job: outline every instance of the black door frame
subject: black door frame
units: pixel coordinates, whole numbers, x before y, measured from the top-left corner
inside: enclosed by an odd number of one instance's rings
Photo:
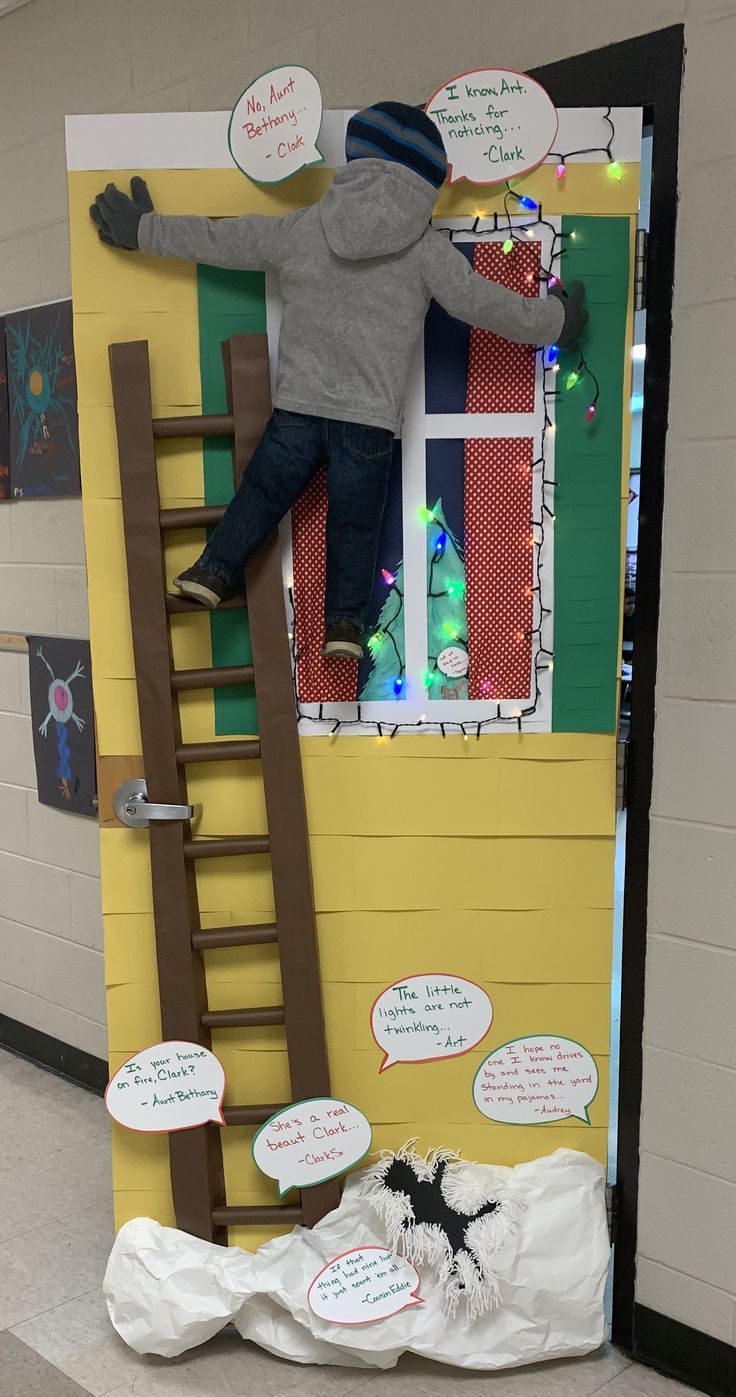
[[[649,851],[649,811],[652,787],[656,670],[664,484],[664,469],[669,393],[676,215],[679,112],[684,56],[684,26],[677,25],[531,70],[558,106],[642,106],[645,124],[653,127],[653,155],[649,244],[640,513],[634,641],[637,680],[633,687],[629,752],[621,1014],[620,1085],[618,1118],[617,1221],[613,1291],[613,1340],[624,1348],[633,1351],[640,1123]]]

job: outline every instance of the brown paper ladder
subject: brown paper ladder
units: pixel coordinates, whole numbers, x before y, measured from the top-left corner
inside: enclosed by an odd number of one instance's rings
[[[195,839],[187,822],[151,822],[149,833],[162,1037],[211,1045],[210,1030],[275,1024],[285,1026],[292,1100],[330,1095],[306,815],[278,543],[275,535],[245,569],[245,593],[223,605],[248,609],[253,665],[178,671],[173,668],[169,615],[203,610],[196,602],[166,595],[162,534],[171,529],[201,528],[219,521],[223,507],[160,509],[155,444],[161,438],[232,436],[235,483],[245,470],[271,410],[266,335],[233,336],[223,347],[230,413],[223,416],[192,416],[153,420],[147,341],[137,341],[109,346],[118,445],[131,618],[145,777],[151,802],[188,804],[186,766],[191,762],[261,758],[268,834]],[[227,1206],[219,1125],[210,1124],[169,1134],[170,1170],[177,1227],[200,1237],[226,1243],[228,1226],[315,1224],[340,1200],[337,1179],[303,1190],[300,1205]],[[198,858],[251,855],[270,853],[276,924],[201,929],[194,865]],[[219,1011],[208,1006],[204,959],[209,948],[278,945],[283,1005]],[[178,692],[253,681],[261,733],[259,738],[182,744]],[[227,1126],[260,1124],[287,1103],[229,1105],[223,1108]]]

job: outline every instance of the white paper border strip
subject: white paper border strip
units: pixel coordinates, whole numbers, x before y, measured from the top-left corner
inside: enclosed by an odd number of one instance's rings
[[[236,169],[228,150],[227,133],[230,111],[209,112],[155,113],[120,113],[66,116],[67,169],[71,171],[108,171],[112,169]],[[606,147],[610,133],[603,116],[605,108],[560,108],[556,149],[563,152],[586,145]],[[639,162],[641,149],[641,111],[637,108],[616,107],[611,114],[615,129],[613,152],[620,162]],[[325,110],[318,144],[329,167],[344,163],[344,136],[351,110]],[[590,163],[602,160],[600,150],[574,159]],[[552,154],[546,163],[557,163]]]

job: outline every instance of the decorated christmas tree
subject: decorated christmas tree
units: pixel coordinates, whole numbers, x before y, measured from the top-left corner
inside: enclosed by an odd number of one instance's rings
[[[466,699],[468,695],[468,658],[465,590],[465,567],[462,547],[446,521],[440,497],[431,510],[426,511],[427,555],[427,627],[428,665],[426,679],[427,697],[431,699]]]
[[[382,569],[387,595],[379,615],[378,624],[367,642],[372,664],[372,668],[359,696],[361,701],[379,701],[402,699],[406,694],[405,675],[405,654],[403,564],[403,559],[394,574]]]

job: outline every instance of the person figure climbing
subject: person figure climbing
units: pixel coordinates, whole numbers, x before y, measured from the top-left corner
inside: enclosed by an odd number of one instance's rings
[[[198,560],[173,580],[179,591],[213,609],[240,585],[245,563],[272,532],[322,465],[327,464],[328,510],[324,656],[359,660],[363,652],[363,631],[373,583],[394,440],[400,424],[411,361],[433,297],[452,316],[515,342],[573,347],[587,320],[582,283],[573,283],[568,294],[557,284],[545,296],[523,297],[477,274],[444,233],[430,227],[433,210],[448,169],[440,130],[422,110],[402,103],[380,102],[355,114],[347,124],[345,165],[337,169],[330,188],[315,205],[280,216],[250,215],[215,219],[157,214],[144,179],[131,178],[131,198],[110,183],[89,208],[101,240],[112,247],[235,269],[270,270],[279,273],[283,304],[273,411],[239,487]]]

